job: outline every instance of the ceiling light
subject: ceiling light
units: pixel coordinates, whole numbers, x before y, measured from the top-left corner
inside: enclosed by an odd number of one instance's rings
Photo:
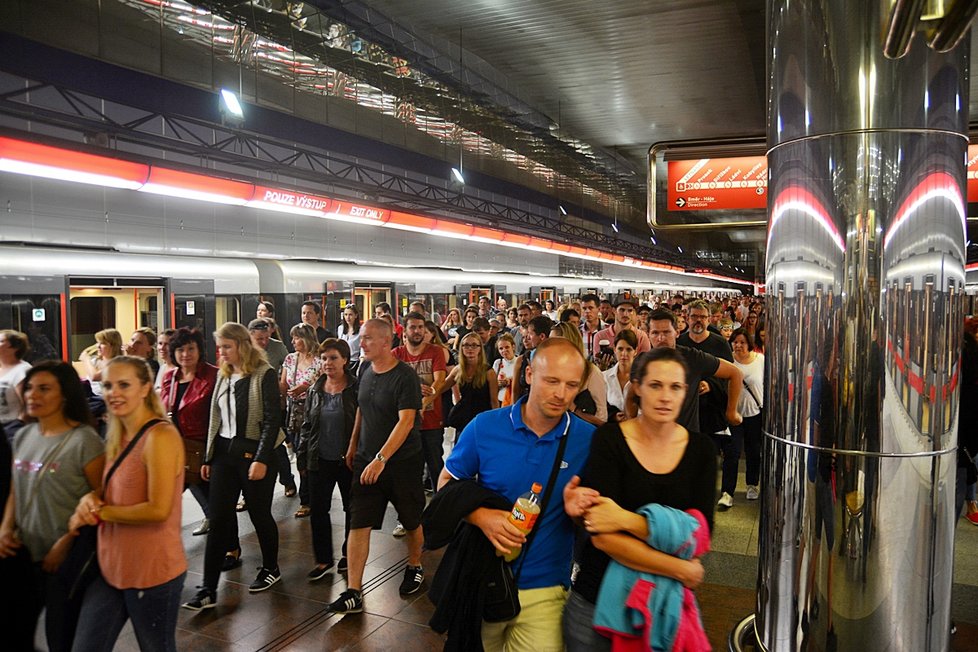
[[[462,184],[465,184],[465,180],[463,175],[460,169],[452,166],[451,171],[453,176],[455,180]]]
[[[681,255],[683,252],[683,251],[681,247],[679,246],[677,246],[678,251]]]
[[[655,238],[654,237],[650,237],[650,239],[653,244],[653,245],[657,245],[657,242]]]
[[[612,227],[615,233],[619,233],[619,228],[616,220],[612,225]]]
[[[225,89],[221,89],[221,110],[223,114],[228,114],[232,117],[239,119],[243,119],[244,115],[242,107],[237,97],[232,91]]]
[[[561,205],[558,205],[558,206],[560,213],[566,216],[568,213],[566,209]]]

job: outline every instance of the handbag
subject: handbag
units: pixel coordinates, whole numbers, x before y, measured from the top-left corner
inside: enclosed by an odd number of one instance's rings
[[[206,451],[206,441],[200,440],[183,438],[183,442],[185,451],[185,486],[196,486],[203,483],[200,470],[203,462]]]
[[[98,526],[87,525],[81,527],[64,561],[57,571],[57,577],[68,590],[68,600],[73,599],[81,595],[100,574],[97,552]],[[104,499],[106,489],[113,475],[120,465],[147,431],[152,427],[165,421],[162,419],[151,419],[140,429],[109,469],[102,487],[101,496]]]
[[[521,610],[518,591],[518,580],[530,548],[539,529],[535,527],[529,534],[519,557],[519,566],[514,575],[511,564],[505,562],[504,557],[497,557],[499,564],[494,564],[486,581],[483,609],[483,621],[491,623],[496,623],[510,620],[518,616]],[[541,502],[540,521],[545,515],[560,469],[566,447],[571,419],[567,413],[565,427]]]
[[[298,435],[305,418],[306,406],[306,399],[298,399],[290,397],[287,400],[288,409],[286,430],[292,435]]]

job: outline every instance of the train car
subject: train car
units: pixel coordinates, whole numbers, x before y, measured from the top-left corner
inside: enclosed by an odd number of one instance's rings
[[[580,278],[509,272],[476,272],[447,268],[391,266],[312,260],[183,256],[160,254],[124,253],[106,249],[0,245],[4,266],[0,279],[0,328],[12,328],[28,333],[34,348],[32,359],[53,357],[76,361],[83,350],[94,342],[94,334],[105,328],[117,328],[125,338],[139,326],[157,330],[187,326],[209,333],[228,320],[246,323],[253,317],[259,300],[273,300],[282,329],[298,322],[302,302],[313,300],[324,308],[327,328],[336,329],[344,306],[356,305],[362,315],[372,315],[377,303],[389,303],[397,314],[404,315],[410,302],[420,299],[431,311],[443,314],[448,309],[476,302],[481,295],[506,298],[510,305],[529,299],[558,301],[590,291],[609,297],[625,294],[649,298],[663,293],[718,297],[740,293],[729,288],[689,287],[589,277]],[[214,353],[208,337],[209,355]]]

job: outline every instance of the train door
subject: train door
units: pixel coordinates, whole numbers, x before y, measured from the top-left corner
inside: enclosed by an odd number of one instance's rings
[[[148,327],[159,333],[166,325],[164,307],[165,279],[70,278],[68,346],[70,359],[77,360],[95,344],[95,333],[104,329],[113,328],[119,331],[125,344],[137,328]]]
[[[217,330],[218,326],[228,322],[237,322],[247,324],[254,315],[243,317],[239,297],[228,295],[215,296],[215,285],[213,279],[168,279],[166,283],[166,292],[169,299],[169,311],[164,328],[179,328],[184,327],[200,330],[204,335],[205,349],[203,353],[204,359],[212,362],[216,361],[216,347],[212,337],[206,336]]]
[[[494,286],[471,286],[468,291],[467,296],[468,300],[466,305],[477,304],[481,296],[488,296],[490,300],[490,305],[494,304]]]
[[[381,303],[386,303],[391,306],[393,313],[397,311],[392,283],[372,282],[356,282],[354,286],[353,299],[364,321],[373,318],[376,306]]]

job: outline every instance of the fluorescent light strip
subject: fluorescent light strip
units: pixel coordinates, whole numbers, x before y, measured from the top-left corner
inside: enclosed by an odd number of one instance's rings
[[[119,189],[138,190],[143,186],[143,182],[111,176],[19,161],[8,159],[0,159],[0,170],[13,173],[62,181],[66,181]]]

